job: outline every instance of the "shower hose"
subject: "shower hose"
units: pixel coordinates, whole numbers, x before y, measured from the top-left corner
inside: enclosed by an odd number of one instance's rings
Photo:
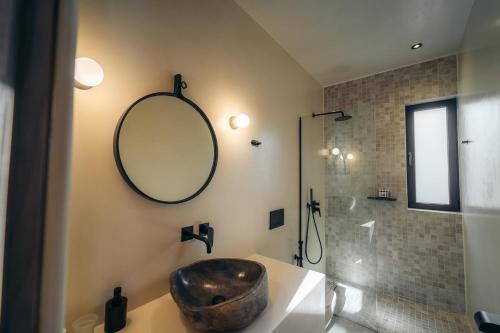
[[[323,254],[323,249],[321,240],[317,225],[315,218],[315,213],[313,209],[311,204],[307,204],[307,211],[308,209],[307,216],[306,236],[305,243],[305,254],[306,258],[309,263],[314,265],[319,263],[321,261]],[[310,218],[312,215],[313,224],[315,229],[319,244],[320,248],[320,255],[317,261],[313,261],[309,258],[308,251],[308,246],[310,222]]]

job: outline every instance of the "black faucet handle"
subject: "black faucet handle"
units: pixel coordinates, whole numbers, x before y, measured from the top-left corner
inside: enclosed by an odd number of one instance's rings
[[[312,212],[313,214],[317,212],[321,218],[321,214],[320,203],[318,201],[312,200],[311,202]]]
[[[214,241],[214,228],[212,227],[210,227],[208,228],[208,232],[207,236],[211,247],[213,247]]]
[[[213,246],[214,240],[214,228],[212,227],[210,227],[209,223],[203,223],[199,225],[199,234],[202,236],[208,237],[207,238],[210,244],[210,246]]]

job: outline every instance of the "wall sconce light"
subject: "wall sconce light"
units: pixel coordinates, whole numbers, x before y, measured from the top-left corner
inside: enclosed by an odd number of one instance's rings
[[[244,128],[248,127],[250,123],[250,119],[248,115],[244,113],[238,114],[240,115],[230,117],[229,122],[232,129],[235,129]]]
[[[354,159],[354,155],[351,153],[345,153],[343,149],[335,147],[330,150],[330,152],[332,156],[336,156],[341,162],[343,164],[344,174],[347,174],[347,162]]]
[[[352,160],[354,159],[354,155],[351,153],[346,154],[340,149],[336,147],[332,149],[330,151],[333,156],[340,156],[338,157],[342,160]]]
[[[103,81],[104,77],[104,73],[102,67],[94,60],[90,58],[86,57],[80,57],[75,60],[75,87],[81,89],[89,89],[93,87],[97,86]]]

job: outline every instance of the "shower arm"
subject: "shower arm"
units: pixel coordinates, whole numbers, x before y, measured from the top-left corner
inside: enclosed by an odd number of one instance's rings
[[[343,111],[339,110],[338,111],[334,111],[322,113],[312,113],[312,117],[314,118],[319,116],[323,116],[333,114],[339,114],[340,112],[341,116],[342,117],[346,116],[345,115]]]

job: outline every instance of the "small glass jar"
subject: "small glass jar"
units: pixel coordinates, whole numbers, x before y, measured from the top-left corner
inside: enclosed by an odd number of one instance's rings
[[[386,198],[390,198],[391,195],[389,190],[385,188],[380,188],[378,191],[378,197]]]
[[[95,314],[88,314],[79,318],[72,323],[72,326],[75,333],[92,333],[94,332],[94,328],[97,322],[98,316]]]

